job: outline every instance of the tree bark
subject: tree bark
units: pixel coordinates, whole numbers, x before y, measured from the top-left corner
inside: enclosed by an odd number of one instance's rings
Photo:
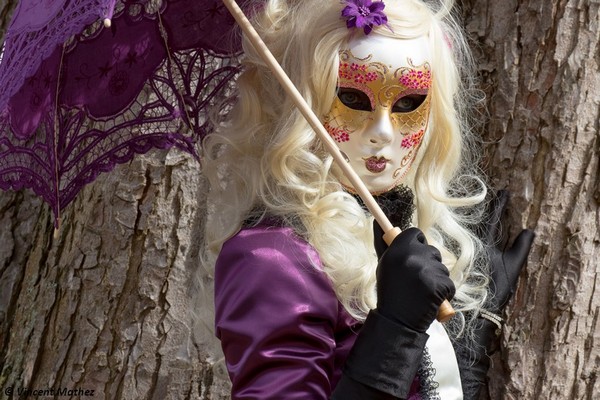
[[[228,399],[228,381],[212,331],[211,274],[199,267],[204,220],[203,197],[206,187],[194,159],[175,151],[154,151],[99,177],[66,209],[60,231],[54,238],[50,209],[29,191],[0,193],[0,359],[0,387],[6,398],[17,397],[18,389],[43,389],[94,390],[94,398],[119,399]],[[594,295],[599,283],[600,233],[600,195],[598,122],[600,114],[599,0],[462,1],[466,27],[473,39],[490,115],[484,130],[487,170],[496,188],[507,188],[513,193],[505,227],[511,238],[523,227],[535,228],[537,237],[514,298],[505,314],[507,319],[499,352],[493,356],[487,399],[591,399],[600,392],[599,297]],[[5,31],[14,0],[0,4],[0,32]],[[193,328],[190,310],[198,312],[202,323]],[[13,387],[13,397],[3,391]]]
[[[197,327],[193,336],[192,312],[200,300],[209,312],[200,312],[203,321],[209,321],[212,296],[210,274],[201,270],[200,255],[205,211],[201,206],[205,185],[198,171],[198,163],[189,156],[174,150],[170,152],[152,152],[101,176],[94,184],[86,187],[66,210],[57,237],[53,235],[52,217],[47,206],[27,192],[1,194],[0,213],[4,227],[0,257],[1,324],[0,343],[2,365],[0,383],[3,391],[12,387],[16,395],[19,389],[41,389],[94,390],[94,397],[110,399],[173,399],[196,398],[217,399],[228,398],[228,384],[221,365],[215,361],[219,354],[210,322]],[[191,284],[198,275],[203,282],[202,286]],[[200,289],[206,289],[200,297],[193,295]]]
[[[506,227],[512,238],[523,227],[534,228],[537,237],[514,298],[505,315],[508,319],[502,337],[501,351],[493,357],[488,397],[494,399],[592,399],[600,393],[598,376],[600,361],[600,328],[598,324],[600,298],[596,293],[600,284],[600,242],[599,110],[600,99],[599,40],[600,2],[583,0],[473,1],[464,1],[467,29],[474,40],[491,118],[485,129],[487,167],[495,188],[508,188],[512,194]]]

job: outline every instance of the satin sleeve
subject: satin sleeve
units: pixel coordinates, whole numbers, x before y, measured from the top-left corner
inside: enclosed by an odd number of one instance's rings
[[[289,228],[243,230],[224,244],[215,266],[215,289],[216,335],[220,339],[232,385],[232,399],[328,399],[331,393],[335,366],[335,342],[334,332],[339,311],[339,305],[331,284],[322,270],[320,260],[314,248],[294,235]]]

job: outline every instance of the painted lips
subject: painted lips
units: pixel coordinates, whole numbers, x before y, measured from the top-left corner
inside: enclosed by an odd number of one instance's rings
[[[386,167],[387,163],[389,160],[384,157],[377,157],[373,156],[368,158],[364,159],[365,163],[365,166],[368,171],[374,173],[379,173],[383,171]]]

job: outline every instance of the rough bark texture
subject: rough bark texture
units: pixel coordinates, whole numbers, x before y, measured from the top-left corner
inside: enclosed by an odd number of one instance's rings
[[[47,206],[29,192],[0,192],[0,390],[4,399],[6,388],[20,389],[94,389],[94,398],[117,399],[227,399],[228,382],[214,346],[209,312],[202,313],[199,303],[211,304],[211,274],[198,268],[204,218],[201,205],[205,188],[196,162],[179,152],[156,152],[146,154],[102,177],[85,189],[66,211],[57,238],[53,236],[52,219]],[[598,366],[600,362],[599,296],[594,296],[599,283],[600,233],[600,195],[598,122],[600,98],[599,4],[597,0],[462,1],[467,29],[475,42],[478,61],[488,97],[490,119],[485,129],[487,168],[497,188],[507,187],[513,194],[506,225],[512,237],[523,225],[536,230],[537,238],[515,297],[506,313],[508,321],[501,339],[501,349],[493,358],[487,399],[592,399],[600,393]],[[14,1],[0,2],[0,36],[5,29]],[[202,323],[192,336],[190,310],[200,311]],[[195,275],[200,276],[201,286],[191,285]]]
[[[0,316],[1,320],[0,341],[1,363],[0,387],[37,389],[59,388],[93,390],[95,397],[110,399],[142,399],[227,398],[227,380],[213,378],[224,375],[218,364],[214,368],[213,336],[209,326],[198,327],[197,338],[193,337],[190,311],[194,309],[193,280],[200,265],[199,258],[204,219],[204,211],[196,205],[202,200],[204,187],[196,161],[174,150],[170,153],[156,152],[136,158],[131,164],[122,166],[85,189],[65,214],[58,236],[54,238],[49,209],[28,193],[3,193],[0,198],[0,215],[2,222],[0,259]],[[210,288],[210,275],[203,273],[205,286]],[[204,302],[210,307],[210,289]]]
[[[464,1],[468,30],[478,46],[477,56],[485,85],[488,89],[488,102],[491,118],[486,128],[488,163],[487,168],[497,188],[507,188],[513,193],[508,218],[508,229],[513,236],[522,226],[535,229],[537,237],[511,307],[507,311],[508,321],[502,337],[502,351],[496,355],[490,373],[489,397],[496,399],[592,399],[600,395],[600,327],[598,323],[600,300],[597,291],[600,286],[600,242],[599,107],[600,101],[599,40],[600,2],[593,0],[561,0],[497,1]]]
[[[204,227],[205,210],[197,205],[203,202],[205,185],[199,172],[199,164],[189,156],[176,151],[168,152],[155,151],[135,158],[130,164],[120,166],[84,189],[64,213],[60,230],[55,237],[49,208],[29,191],[0,193],[0,378],[0,398],[18,398],[34,390],[61,389],[76,391],[65,398],[86,398],[84,390],[93,391],[93,398],[114,399],[229,399],[229,385],[225,370],[220,363],[212,326],[212,287],[210,274],[201,269],[199,259]],[[4,33],[16,1],[0,2],[0,33]],[[193,328],[190,312],[199,313],[199,325]]]

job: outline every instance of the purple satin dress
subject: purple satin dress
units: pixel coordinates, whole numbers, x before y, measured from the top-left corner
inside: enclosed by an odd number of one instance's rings
[[[328,399],[341,376],[341,370],[350,349],[354,343],[360,324],[350,316],[336,298],[332,285],[322,270],[320,259],[314,248],[296,235],[291,228],[263,225],[244,229],[225,243],[216,263],[215,286],[216,334],[221,341],[232,385],[232,399]]]

